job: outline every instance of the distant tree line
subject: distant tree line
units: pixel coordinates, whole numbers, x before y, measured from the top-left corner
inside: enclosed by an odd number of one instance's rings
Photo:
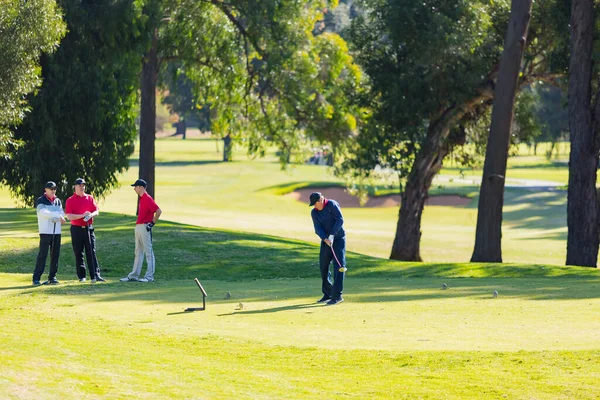
[[[212,133],[244,146],[250,155],[263,156],[268,146],[276,146],[282,167],[303,157],[308,144],[330,146],[336,174],[364,183],[378,170],[393,171],[397,175],[402,199],[390,258],[420,261],[421,216],[433,179],[449,156],[460,152],[466,164],[476,156],[485,157],[473,261],[501,261],[501,225],[506,162],[511,144],[553,141],[570,131],[571,150],[568,207],[568,264],[596,266],[598,243],[598,214],[595,186],[598,162],[597,101],[593,47],[597,11],[592,0],[557,1],[417,0],[278,0],[109,0],[91,2],[38,0],[27,2],[11,0],[0,5],[0,51],[21,56],[0,61],[0,178],[18,199],[29,205],[45,180],[56,179],[63,197],[75,177],[84,176],[92,183],[92,193],[101,197],[117,185],[117,176],[128,167],[136,137],[135,110],[139,103],[139,175],[149,182],[148,191],[156,197],[154,184],[157,87],[169,90],[164,102],[185,121],[192,118],[208,119]],[[36,40],[25,43],[22,21],[28,21]],[[568,106],[559,94],[568,87]]]

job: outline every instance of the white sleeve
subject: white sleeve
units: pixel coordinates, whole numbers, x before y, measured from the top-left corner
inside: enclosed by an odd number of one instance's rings
[[[61,214],[58,212],[52,212],[47,209],[47,207],[42,204],[41,204],[37,206],[37,212],[38,216],[44,219],[48,219],[49,220],[53,218],[59,218]]]

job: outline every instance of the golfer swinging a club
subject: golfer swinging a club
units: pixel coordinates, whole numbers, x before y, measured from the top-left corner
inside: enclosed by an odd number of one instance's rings
[[[322,288],[323,296],[317,303],[326,302],[327,305],[334,305],[343,302],[342,293],[346,268],[345,251],[346,241],[345,232],[343,226],[344,221],[339,203],[331,199],[327,199],[319,192],[313,192],[310,196],[310,202],[309,206],[315,206],[311,211],[311,216],[313,221],[315,232],[321,239],[320,254],[320,269],[322,281]],[[331,273],[329,267],[332,261],[334,262],[333,275],[333,285],[331,281]]]
[[[47,280],[42,284],[59,284],[56,276],[58,269],[58,265],[60,254],[61,232],[61,224],[65,223],[64,213],[61,201],[56,196],[57,185],[52,181],[48,181],[45,186],[45,193],[36,200],[36,207],[40,239],[39,251],[33,276],[33,285],[40,285],[40,279],[44,271],[49,248],[51,253],[50,260],[50,269]]]

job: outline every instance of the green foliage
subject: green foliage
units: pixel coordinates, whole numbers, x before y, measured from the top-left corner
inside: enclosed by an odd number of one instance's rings
[[[401,179],[407,176],[412,167],[412,162],[429,125],[441,110],[453,104],[458,104],[475,95],[478,86],[497,62],[502,38],[496,25],[501,18],[493,19],[492,15],[504,16],[507,11],[506,2],[469,1],[463,0],[425,2],[409,0],[362,2],[368,12],[365,16],[354,19],[349,38],[358,63],[363,67],[371,81],[371,94],[361,99],[364,106],[374,110],[368,125],[361,133],[352,151],[353,157],[344,164],[342,172],[353,171],[355,177],[371,174],[376,166],[395,171]]]
[[[28,110],[25,96],[41,84],[39,60],[42,53],[51,53],[55,51],[61,38],[64,36],[66,27],[61,18],[61,13],[55,1],[51,0],[32,0],[28,1],[14,0],[3,0],[0,5],[0,156],[10,157],[9,146],[13,148],[19,144],[13,137],[9,128],[19,124]]]
[[[12,194],[24,203],[30,204],[41,191],[46,180],[54,180],[59,185],[58,195],[63,198],[71,193],[71,186],[78,176],[84,177],[92,194],[101,197],[117,184],[117,175],[129,166],[128,158],[133,151],[135,138],[134,111],[138,81],[139,65],[137,38],[142,27],[140,22],[141,10],[138,2],[108,0],[85,3],[73,0],[61,1],[69,31],[55,55],[42,59],[43,85],[38,94],[29,99],[33,111],[15,132],[15,137],[25,143],[21,148],[8,147],[14,156],[1,162],[2,182],[10,187]]]
[[[175,63],[171,63],[166,69],[161,77],[161,86],[165,88],[167,95],[162,99],[162,103],[166,105],[171,113],[176,113],[179,117],[179,121],[187,121],[189,127],[189,120],[195,121],[200,120],[201,126],[205,130],[210,130],[210,126],[209,113],[202,107],[198,105],[193,90],[193,84],[182,69]]]
[[[371,88],[370,94],[361,98],[363,106],[373,110],[367,126],[354,144],[349,158],[338,171],[356,181],[364,180],[381,169],[395,172],[402,183],[412,169],[415,154],[421,149],[429,127],[443,117],[445,111],[466,104],[468,100],[476,98],[484,86],[494,80],[503,46],[504,36],[509,14],[509,1],[478,1],[456,0],[448,1],[376,0],[360,2],[367,12],[353,21],[349,36],[349,43],[358,63],[370,78]],[[521,78],[521,86],[538,79],[544,79],[564,73],[569,60],[566,56],[568,8],[558,2],[535,2]],[[471,105],[466,116],[450,127],[451,133],[448,139],[450,147],[473,142],[481,150],[487,141],[489,111],[491,101]],[[536,134],[536,127],[523,97],[522,106],[514,117],[520,130],[513,139],[515,143]],[[472,163],[475,155],[463,150],[457,150],[466,163]],[[460,138],[462,129],[467,133],[466,140]]]
[[[280,150],[280,160],[285,166],[308,140],[331,143],[336,151],[340,150],[347,139],[355,134],[360,118],[359,109],[350,101],[361,89],[361,73],[349,55],[346,43],[335,33],[315,34],[315,25],[322,20],[326,7],[335,7],[337,1],[316,1],[304,2],[291,0],[276,2],[266,0],[222,2],[215,1],[185,6],[186,2],[182,0],[167,7],[169,16],[159,31],[162,46],[161,53],[164,59],[177,58],[182,64],[181,68],[194,83],[197,107],[209,105],[211,109],[212,132],[220,136],[231,134],[238,143],[243,143],[251,155],[263,156],[268,145],[275,144]]]
[[[541,127],[541,133],[536,142],[556,142],[567,138],[566,133],[569,127],[567,101],[565,93],[558,87],[542,83],[533,87],[532,90],[539,99],[535,106],[535,117],[537,122]]]
[[[515,99],[514,116],[512,131],[510,138],[510,155],[518,155],[519,145],[523,143],[530,144],[538,140],[541,133],[541,124],[536,114],[536,110],[539,103],[540,99],[536,92],[526,87],[526,89],[518,93]],[[458,146],[454,148],[453,152],[450,156],[453,162],[462,167],[474,168],[483,166],[489,135],[491,120],[491,109],[487,108],[476,119],[465,122],[464,126],[467,132],[466,141],[467,146]]]

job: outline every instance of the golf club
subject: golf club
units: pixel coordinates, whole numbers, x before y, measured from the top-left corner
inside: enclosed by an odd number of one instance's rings
[[[94,253],[92,248],[91,233],[91,228],[89,222],[90,218],[85,216],[84,220],[86,223],[86,228],[88,235],[88,242],[93,265],[94,270],[94,274],[96,277],[100,275],[98,274],[99,270],[99,265],[95,264],[100,262],[97,261],[97,257],[94,257]],[[94,279],[93,277],[90,278]]]
[[[52,271],[52,265],[54,250],[55,234],[56,226],[56,222],[53,222],[53,232],[50,247],[50,271]],[[44,285],[50,283],[50,280],[43,282]]]
[[[52,263],[54,251],[55,238],[56,222],[54,222],[53,225],[53,229],[52,240],[50,248],[50,263]]]
[[[342,265],[338,259],[333,248],[333,244],[330,245],[332,252],[332,253],[339,267],[339,272],[346,272],[347,270],[347,268],[343,266]]]

